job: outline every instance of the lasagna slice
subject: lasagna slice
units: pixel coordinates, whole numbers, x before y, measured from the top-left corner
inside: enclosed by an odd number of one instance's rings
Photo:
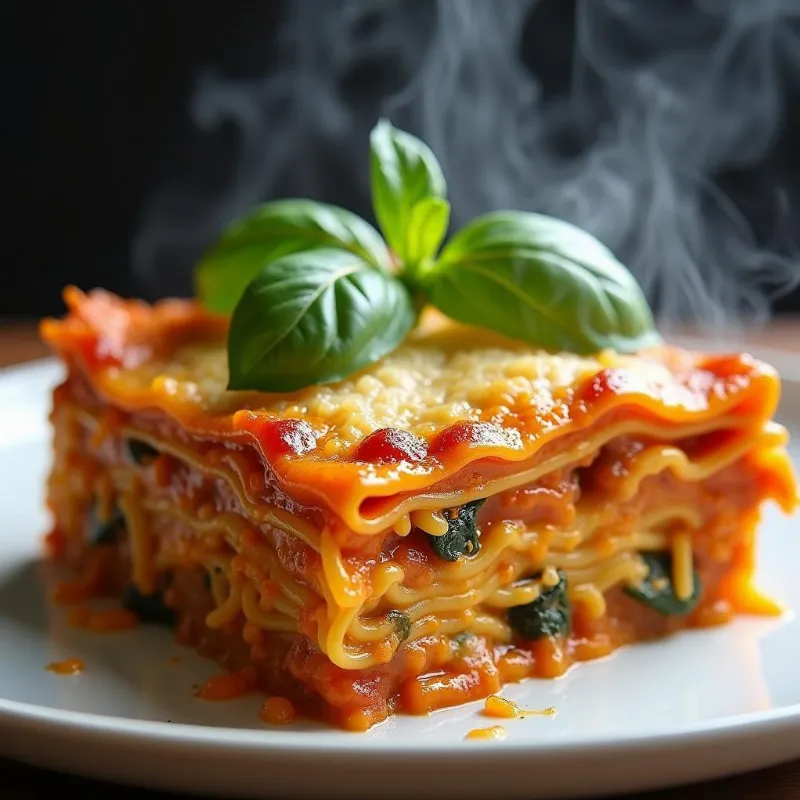
[[[765,500],[791,510],[797,498],[783,428],[771,421],[779,396],[779,379],[770,367],[745,355],[702,355],[666,347],[627,357],[604,351],[592,357],[551,354],[428,315],[396,352],[346,381],[284,394],[227,391],[226,319],[210,315],[192,301],[165,300],[154,305],[67,289],[67,317],[43,322],[42,334],[65,364],[66,374],[52,401],[55,456],[47,494],[55,525],[47,540],[51,556],[75,573],[59,597],[77,604],[77,619],[90,620],[93,597],[114,595],[130,617],[171,625],[178,640],[217,660],[243,687],[286,699],[305,714],[360,731],[396,712],[418,714],[488,696],[508,681],[562,675],[573,663],[604,656],[625,644],[728,621],[735,613],[774,610],[751,586],[756,525]]]

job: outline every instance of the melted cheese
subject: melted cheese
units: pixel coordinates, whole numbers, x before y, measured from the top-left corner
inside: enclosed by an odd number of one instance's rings
[[[465,420],[480,420],[484,411],[510,405],[520,410],[552,408],[554,396],[608,366],[628,363],[632,360],[606,352],[597,358],[549,354],[478,331],[469,331],[470,348],[464,349],[465,329],[453,323],[432,332],[430,323],[415,330],[406,343],[380,361],[348,379],[329,386],[313,386],[288,395],[225,391],[228,377],[226,351],[224,341],[185,344],[176,348],[169,358],[152,360],[126,372],[124,379],[128,389],[150,391],[168,404],[175,401],[199,405],[209,414],[229,414],[244,408],[288,418],[309,419],[326,432],[324,441],[337,440],[341,448],[348,449],[377,428],[396,427],[424,436],[448,424]],[[649,367],[656,378],[663,375],[665,368],[654,364]]]
[[[152,306],[96,291],[86,295],[72,288],[65,295],[71,311],[64,321],[44,321],[42,335],[71,365],[77,365],[100,396],[123,411],[159,410],[189,437],[235,439],[255,446],[283,490],[301,502],[330,509],[352,532],[378,534],[415,508],[447,508],[442,498],[456,489],[477,499],[507,488],[495,482],[536,480],[536,467],[546,452],[551,465],[560,448],[567,461],[578,459],[588,430],[615,426],[615,435],[646,430],[670,440],[724,428],[759,428],[774,414],[780,384],[773,369],[746,356],[706,356],[664,347],[632,357],[605,351],[590,357],[547,353],[493,334],[455,324],[432,312],[395,352],[345,381],[286,394],[226,391],[225,321],[208,315],[190,301],[168,301]],[[382,460],[362,458],[359,448],[367,436],[381,429],[397,430],[417,438],[418,452]],[[788,494],[781,500],[787,508],[795,502]]]

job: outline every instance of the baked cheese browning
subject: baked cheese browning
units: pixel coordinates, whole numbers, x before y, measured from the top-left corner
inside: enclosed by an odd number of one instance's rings
[[[705,358],[673,350],[655,351],[639,359],[602,354],[593,359],[550,356],[499,342],[456,351],[451,327],[418,332],[396,357],[328,389],[283,396],[219,393],[208,359],[218,346],[219,320],[203,322],[191,305],[169,305],[169,312],[112,298],[74,295],[72,316],[44,327],[67,364],[67,378],[54,394],[55,457],[47,492],[56,527],[47,539],[51,553],[77,573],[57,594],[61,601],[77,603],[83,619],[94,594],[119,596],[129,616],[174,627],[178,637],[272,695],[350,729],[363,729],[396,711],[419,713],[491,695],[506,681],[560,675],[570,664],[606,654],[621,645],[685,628],[725,622],[736,611],[771,610],[750,586],[759,506],[770,498],[789,511],[796,500],[784,429],[769,420],[778,397],[778,380],[769,368],[745,357]],[[394,369],[410,394],[405,402],[383,396],[381,369]],[[474,393],[457,375],[471,369]],[[115,321],[110,332],[99,309],[106,308]]]
[[[345,382],[286,394],[226,392],[224,325],[187,300],[147,306],[102,292],[82,293],[71,289],[66,296],[71,312],[64,321],[45,321],[42,335],[66,361],[82,374],[104,401],[124,411],[159,410],[187,438],[237,441],[256,447],[279,488],[306,505],[329,508],[350,532],[377,535],[418,507],[441,508],[447,495],[459,492],[473,499],[502,491],[508,482],[531,483],[548,449],[570,456],[594,452],[596,441],[582,444],[586,433],[611,415],[621,427],[608,440],[629,431],[758,427],[773,416],[780,386],[773,369],[746,356],[702,356],[667,347],[632,357],[605,352],[593,358],[549,354],[429,315],[398,351]]]

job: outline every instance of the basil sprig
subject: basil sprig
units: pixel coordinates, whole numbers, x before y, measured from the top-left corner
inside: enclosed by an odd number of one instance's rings
[[[629,271],[595,237],[568,223],[545,215],[510,211],[488,214],[468,224],[442,248],[450,220],[445,178],[433,153],[422,141],[382,120],[371,133],[371,171],[372,203],[383,237],[369,223],[347,210],[309,200],[283,200],[264,204],[231,226],[198,266],[196,280],[199,298],[211,311],[232,314],[228,339],[229,389],[284,392],[343,379],[394,351],[413,327],[420,309],[429,302],[451,318],[547,349],[587,354],[609,347],[625,353],[660,342],[645,296]]]

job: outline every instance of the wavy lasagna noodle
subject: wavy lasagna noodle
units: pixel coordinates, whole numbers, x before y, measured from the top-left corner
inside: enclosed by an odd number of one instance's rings
[[[666,347],[629,357],[606,351],[590,358],[548,354],[429,315],[398,351],[347,381],[286,394],[226,392],[225,320],[207,314],[191,301],[140,302],[69,289],[67,317],[43,322],[42,334],[66,365],[66,379],[54,392],[55,459],[47,491],[56,526],[47,539],[53,556],[77,571],[69,600],[110,592],[144,619],[174,624],[177,638],[234,671],[245,670],[262,691],[291,698],[304,712],[350,729],[365,729],[395,712],[422,713],[490,695],[506,681],[561,675],[572,663],[604,656],[619,646],[685,628],[722,623],[738,612],[774,610],[751,588],[755,530],[762,502],[773,499],[788,513],[797,499],[783,428],[771,421],[780,394],[774,370],[746,355],[708,356]]]

